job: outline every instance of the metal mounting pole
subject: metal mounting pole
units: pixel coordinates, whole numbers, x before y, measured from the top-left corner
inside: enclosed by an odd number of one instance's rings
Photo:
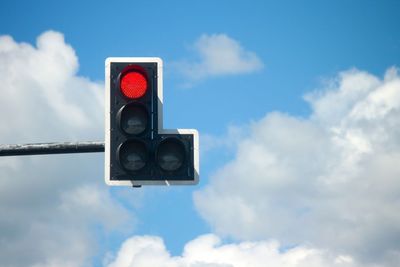
[[[0,156],[16,156],[33,155],[54,154],[79,153],[104,152],[104,142],[90,141],[85,142],[64,142],[46,143],[24,144],[4,145],[0,145]]]

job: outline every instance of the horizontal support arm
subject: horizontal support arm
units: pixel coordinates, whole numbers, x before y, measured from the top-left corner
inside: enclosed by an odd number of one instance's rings
[[[55,154],[79,153],[104,152],[104,142],[90,141],[85,142],[64,142],[46,143],[24,144],[4,145],[0,145],[0,156],[17,156],[32,155]]]

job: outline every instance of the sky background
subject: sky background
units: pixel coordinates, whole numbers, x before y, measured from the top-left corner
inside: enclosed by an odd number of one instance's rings
[[[107,57],[161,57],[164,62],[164,128],[197,128],[200,133],[200,184],[195,186],[125,188],[105,186],[104,179],[104,154],[89,154],[0,158],[0,266],[68,267],[83,266],[134,267],[165,266],[171,267],[284,266],[397,267],[400,260],[400,61],[400,1],[116,1],[2,1],[0,6],[0,138],[3,144],[62,141],[104,140],[104,62]]]

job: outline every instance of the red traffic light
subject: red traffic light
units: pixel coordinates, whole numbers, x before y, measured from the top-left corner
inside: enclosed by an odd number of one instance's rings
[[[142,97],[146,92],[148,87],[148,83],[146,78],[142,73],[135,71],[131,71],[126,73],[122,76],[120,83],[121,92],[122,92],[125,97],[132,99],[136,99]]]
[[[162,81],[163,73],[162,60],[158,58],[132,57],[110,58],[106,59],[105,122],[105,180],[108,185],[120,185],[135,186],[148,185],[197,184],[199,174],[198,132],[193,129],[164,129],[162,125],[163,112],[162,107],[163,85]]]

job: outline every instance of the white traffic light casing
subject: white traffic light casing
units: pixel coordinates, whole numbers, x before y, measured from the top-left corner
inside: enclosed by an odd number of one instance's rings
[[[196,129],[163,129],[163,67],[161,58],[147,57],[112,57],[106,59],[105,66],[105,182],[109,185],[136,186],[147,185],[184,185],[197,184],[199,179],[199,136]]]

